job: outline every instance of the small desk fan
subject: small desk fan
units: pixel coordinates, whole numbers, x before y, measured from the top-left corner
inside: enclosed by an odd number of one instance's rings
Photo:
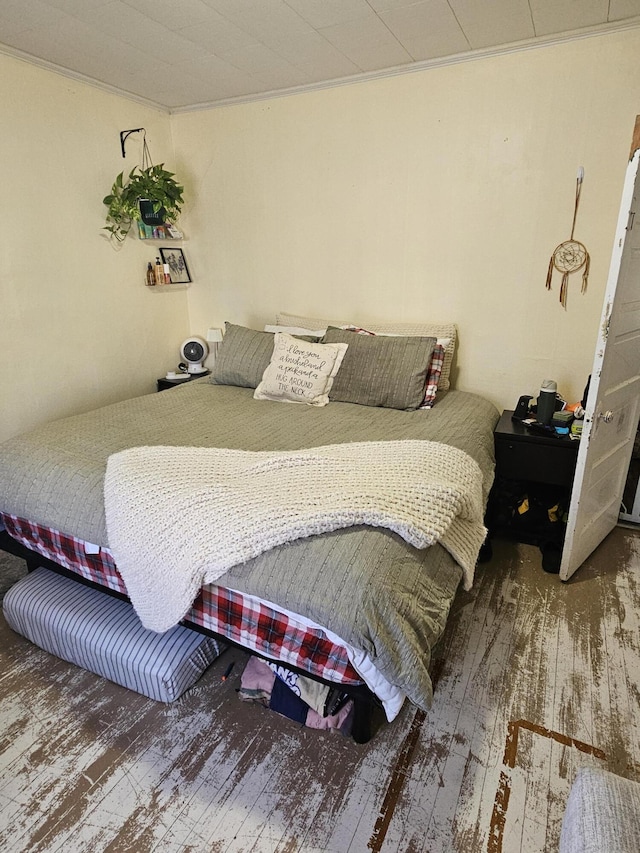
[[[183,342],[180,349],[180,357],[187,365],[187,372],[190,374],[195,374],[206,373],[206,368],[202,365],[209,353],[209,349],[207,344],[201,337],[190,337]]]

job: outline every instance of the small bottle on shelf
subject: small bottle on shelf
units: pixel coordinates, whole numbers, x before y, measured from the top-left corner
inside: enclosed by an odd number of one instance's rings
[[[154,270],[151,262],[148,262],[148,265],[146,273],[146,286],[155,286],[156,282]]]
[[[157,257],[155,267],[155,280],[157,285],[161,285],[164,284],[164,269],[159,257]]]
[[[164,263],[163,267],[164,275],[164,283],[167,284],[171,284],[170,268],[168,263]]]

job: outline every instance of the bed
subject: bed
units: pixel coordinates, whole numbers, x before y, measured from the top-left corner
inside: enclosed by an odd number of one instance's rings
[[[238,527],[228,529],[227,539],[216,540],[234,506],[240,518],[246,501],[235,505],[234,482],[222,486],[217,502],[202,504],[202,482],[187,491],[184,482],[162,495],[169,468],[184,478],[185,458],[196,460],[268,463],[266,487],[276,494],[285,480],[295,499],[314,494],[337,473],[325,464],[340,459],[333,495],[349,503],[351,483],[393,479],[385,467],[397,453],[409,470],[428,470],[452,458],[467,465],[458,482],[472,479],[468,472],[478,472],[478,499],[484,508],[494,476],[493,431],[499,415],[494,405],[480,396],[451,388],[450,370],[455,344],[455,326],[426,324],[363,329],[287,315],[263,332],[228,324],[212,374],[167,391],[131,399],[45,425],[0,445],[0,518],[9,535],[45,561],[113,593],[130,597],[139,612],[153,621],[160,609],[155,601],[146,611],[132,569],[146,576],[149,595],[154,595],[168,560],[184,561],[191,543],[200,537],[200,548],[238,541]],[[452,601],[462,581],[468,588],[479,546],[477,517],[467,558],[460,558],[462,516],[459,497],[446,480],[437,487],[455,509],[444,527],[419,547],[410,543],[404,528],[372,514],[368,503],[364,514],[322,512],[323,527],[303,526],[251,551],[239,550],[231,565],[219,561],[213,574],[214,554],[205,554],[195,578],[199,584],[179,621],[348,691],[372,693],[392,720],[406,698],[425,711],[432,703],[431,652],[444,628]],[[155,480],[138,482],[138,492],[124,479],[140,449],[153,461]],[[307,389],[309,375],[328,354],[336,354],[318,388]],[[293,352],[306,354],[287,378],[298,382],[283,392],[282,367]],[[148,537],[144,520],[160,508],[154,532]],[[133,532],[123,529],[133,514],[140,517]],[[265,381],[274,364],[280,372],[275,382]],[[301,389],[315,397],[297,403]],[[288,346],[278,363],[276,357],[279,344]],[[439,516],[440,501],[434,501],[433,517]],[[352,457],[352,469],[345,469],[347,455]],[[133,557],[125,550],[128,535]]]

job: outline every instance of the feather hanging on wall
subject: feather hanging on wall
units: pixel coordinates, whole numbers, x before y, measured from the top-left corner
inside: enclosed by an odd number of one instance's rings
[[[577,173],[575,203],[573,221],[570,239],[559,244],[554,251],[550,259],[545,287],[550,291],[554,267],[562,274],[559,300],[566,309],[566,304],[569,274],[583,268],[581,293],[586,292],[590,263],[590,256],[584,244],[574,239],[574,233],[584,173],[584,169],[580,167]]]

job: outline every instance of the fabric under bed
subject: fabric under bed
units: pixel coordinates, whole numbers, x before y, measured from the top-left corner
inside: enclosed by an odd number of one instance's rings
[[[213,446],[255,450],[292,450],[344,441],[395,440],[407,438],[446,442],[467,452],[481,465],[486,496],[493,480],[493,429],[499,416],[494,406],[479,396],[452,390],[431,410],[406,412],[336,402],[320,409],[253,400],[251,389],[214,385],[205,379],[169,391],[138,398],[48,425],[0,446],[0,509],[107,547],[102,490],[107,456],[128,447],[148,445]],[[353,527],[281,546],[225,573],[223,585],[268,600],[325,626],[371,658],[380,672],[419,706],[427,709],[431,703],[430,652],[442,633],[462,572],[440,545],[418,551],[387,530]],[[176,507],[177,522],[187,508]]]

